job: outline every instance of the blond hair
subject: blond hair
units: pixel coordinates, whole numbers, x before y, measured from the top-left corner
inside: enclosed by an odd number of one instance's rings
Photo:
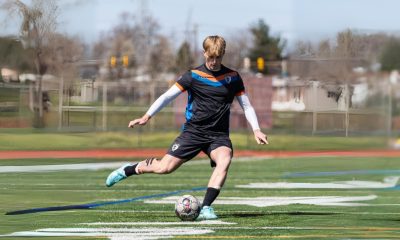
[[[226,43],[224,39],[224,38],[221,37],[217,35],[213,36],[207,36],[203,42],[203,48],[205,52],[208,56],[218,56],[216,57],[223,56],[225,53]]]

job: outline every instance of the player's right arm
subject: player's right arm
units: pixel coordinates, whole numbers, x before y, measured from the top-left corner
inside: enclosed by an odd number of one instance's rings
[[[191,71],[188,71],[186,74],[182,75],[174,85],[157,99],[150,107],[146,113],[140,118],[130,121],[128,127],[132,128],[136,125],[145,125],[151,118],[153,116],[158,112],[165,106],[167,105],[179,95],[191,86]]]
[[[175,83],[172,87],[159,97],[150,107],[146,113],[140,118],[130,121],[128,127],[132,128],[136,125],[145,125],[151,118],[153,116],[157,113],[164,107],[167,105],[179,95],[183,92],[182,91],[181,86],[177,83]]]

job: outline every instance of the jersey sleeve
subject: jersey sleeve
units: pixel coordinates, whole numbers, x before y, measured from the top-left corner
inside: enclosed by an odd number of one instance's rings
[[[189,71],[187,72],[179,78],[175,84],[182,92],[185,91],[191,87],[191,72]]]
[[[240,75],[238,73],[238,79],[239,77],[236,90],[235,96],[240,96],[244,94],[245,94],[245,89],[243,81]]]

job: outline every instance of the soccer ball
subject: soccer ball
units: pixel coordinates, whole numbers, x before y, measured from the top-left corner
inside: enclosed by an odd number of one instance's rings
[[[200,212],[200,204],[199,200],[195,197],[191,195],[185,195],[180,197],[177,201],[175,205],[175,212],[178,217],[183,221],[192,221],[196,219],[199,216]]]

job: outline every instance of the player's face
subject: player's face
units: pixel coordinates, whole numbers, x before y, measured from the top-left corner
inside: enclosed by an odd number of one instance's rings
[[[212,71],[216,71],[220,70],[221,66],[221,64],[223,56],[208,56],[207,53],[204,53],[205,61],[205,63],[208,69]]]

